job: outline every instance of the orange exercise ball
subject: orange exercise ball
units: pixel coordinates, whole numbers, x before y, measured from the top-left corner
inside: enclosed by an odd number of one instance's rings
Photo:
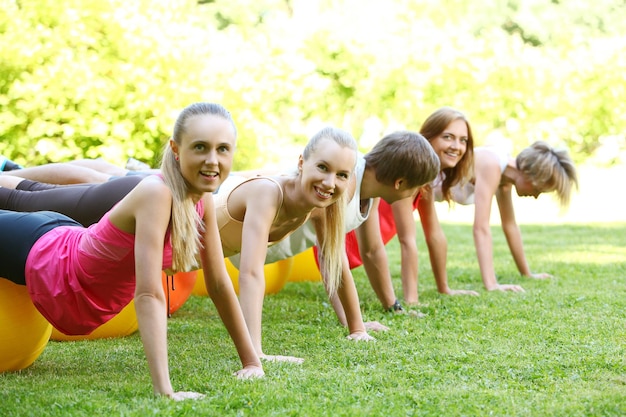
[[[163,287],[166,298],[166,304],[168,307],[168,314],[170,315],[177,311],[188,299],[192,293],[197,279],[197,271],[192,271],[188,272],[178,272],[168,279],[167,275],[164,272],[162,276],[163,282]]]
[[[52,340],[59,341],[93,340],[100,339],[122,337],[130,335],[139,329],[133,299],[130,303],[115,316],[108,321],[97,328],[93,332],[88,335],[66,335],[53,327],[51,337]]]
[[[0,278],[0,372],[21,370],[33,364],[43,351],[49,340],[52,327],[45,318],[41,315],[32,302],[27,290],[26,286],[18,285],[4,278]]]
[[[265,287],[265,295],[278,293],[284,286],[290,273],[293,262],[291,258],[282,260],[269,264],[264,265]],[[228,258],[225,258],[225,263],[228,274],[233,284],[236,293],[239,294],[239,271]],[[203,271],[201,269],[198,273],[198,277],[194,290],[194,294],[201,295],[208,295],[204,279]]]
[[[308,281],[317,282],[322,280],[321,274],[317,265],[313,248],[310,248],[305,251],[298,254],[292,257],[293,261],[293,265],[291,269],[291,272],[288,277],[288,282],[303,282]]]

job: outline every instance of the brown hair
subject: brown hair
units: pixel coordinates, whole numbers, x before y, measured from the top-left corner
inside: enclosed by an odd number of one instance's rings
[[[442,107],[430,115],[423,123],[419,131],[429,142],[441,134],[454,120],[463,120],[467,126],[468,136],[467,148],[465,153],[456,166],[443,169],[444,178],[442,184],[442,193],[444,200],[451,202],[451,188],[457,184],[467,181],[471,177],[473,168],[474,157],[473,152],[474,142],[470,124],[463,113],[450,107]]]
[[[200,239],[200,233],[203,229],[202,220],[195,209],[195,205],[189,193],[188,185],[182,174],[179,164],[169,143],[164,148],[161,164],[161,170],[165,184],[170,188],[172,195],[171,234],[171,241],[173,250],[172,259],[172,269],[179,271],[187,271],[197,267],[197,255],[201,246]],[[183,135],[186,129],[188,120],[194,117],[211,114],[222,117],[231,123],[236,136],[236,129],[230,113],[220,104],[200,102],[189,105],[182,110],[175,123],[173,131],[172,140],[181,146]]]
[[[393,185],[396,180],[404,179],[408,187],[418,187],[430,182],[435,178],[440,168],[440,161],[429,142],[420,134],[409,131],[397,131],[383,137],[364,157],[367,167],[374,168],[376,180],[385,185]]]

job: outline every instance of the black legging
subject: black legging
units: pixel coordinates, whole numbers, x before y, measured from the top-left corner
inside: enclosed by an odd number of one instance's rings
[[[48,211],[28,212],[19,212],[0,210],[0,277],[8,279],[20,285],[25,285],[25,268],[28,255],[36,241],[47,232],[59,226],[81,226],[76,221],[60,213]]]
[[[135,187],[145,176],[132,176],[118,177],[107,182],[95,184],[53,185],[40,183],[28,180],[24,180],[19,183],[17,189],[9,189],[0,187],[0,209],[27,212],[47,210],[61,213],[77,221],[86,227],[98,222],[102,217],[106,213]],[[5,233],[3,229],[0,233]]]

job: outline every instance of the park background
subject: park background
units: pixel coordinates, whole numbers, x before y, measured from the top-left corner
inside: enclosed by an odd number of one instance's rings
[[[437,205],[449,242],[449,276],[455,287],[482,291],[478,298],[441,297],[436,293],[422,236],[417,236],[420,247],[420,310],[428,315],[417,324],[383,314],[362,270],[354,270],[365,316],[389,324],[392,330],[370,346],[347,345],[318,283],[292,283],[266,302],[264,323],[269,329],[268,349],[308,357],[303,368],[266,364],[266,380],[242,384],[229,376],[238,365],[230,342],[210,305],[194,297],[169,324],[175,385],[210,393],[208,402],[177,404],[153,402],[139,336],[90,343],[50,343],[36,364],[23,372],[0,374],[1,415],[76,415],[382,415],[623,415],[626,411],[624,366],[624,291],[626,218],[620,186],[626,177],[626,11],[624,0],[511,0],[506,2],[445,0],[236,0],[162,1],[0,0],[0,154],[26,166],[84,158],[104,158],[122,166],[130,156],[155,166],[178,112],[189,103],[203,100],[220,102],[232,112],[239,131],[236,170],[294,163],[308,137],[327,122],[352,132],[364,153],[384,134],[395,129],[417,129],[430,113],[443,105],[461,109],[471,121],[476,145],[505,140],[514,153],[538,139],[569,149],[579,166],[580,188],[563,214],[549,195],[515,200],[516,211],[533,264],[556,275],[550,282],[519,281],[497,224],[499,215],[493,214],[496,266],[503,282],[523,284],[526,295],[487,294],[482,290],[471,240],[472,207]],[[397,241],[387,247],[395,278],[398,274],[399,252]],[[205,347],[207,338],[218,348]]]

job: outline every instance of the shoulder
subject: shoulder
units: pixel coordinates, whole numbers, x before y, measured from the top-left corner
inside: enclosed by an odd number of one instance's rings
[[[249,208],[264,209],[280,206],[282,200],[285,183],[283,178],[256,177],[248,180],[236,187],[230,194],[228,198],[228,203],[229,211],[237,210],[237,207],[249,209]]]
[[[238,188],[244,189],[248,192],[265,192],[273,190],[278,191],[282,190],[287,179],[286,177],[276,177],[262,176],[258,176],[245,180]]]
[[[130,193],[141,199],[146,199],[153,202],[156,199],[164,199],[171,200],[172,194],[170,189],[160,177],[156,176],[149,176],[140,182]]]
[[[480,147],[475,149],[474,156],[474,166],[475,172],[478,176],[482,172],[496,171],[496,172],[500,173],[500,157],[498,153],[488,147]]]
[[[143,180],[111,210],[110,219],[112,223],[123,230],[133,233],[135,233],[136,224],[149,224],[153,227],[157,224],[165,224],[169,219],[171,214],[172,196],[169,187],[158,177],[148,177]]]
[[[144,179],[123,199],[120,205],[128,208],[136,214],[143,213],[154,213],[162,211],[165,212],[170,210],[172,201],[172,194],[170,189],[163,181],[160,177],[152,176]]]

